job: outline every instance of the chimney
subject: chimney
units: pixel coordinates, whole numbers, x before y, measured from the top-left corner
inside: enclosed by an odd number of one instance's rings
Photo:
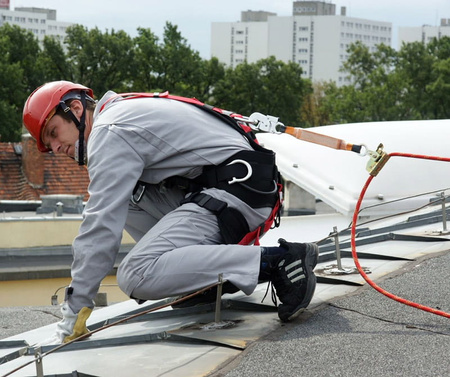
[[[347,7],[343,6],[341,8],[341,16],[346,16],[346,8]]]
[[[45,158],[44,154],[40,152],[37,148],[36,141],[32,138],[30,134],[22,134],[22,169],[26,179],[29,184],[34,188],[39,188],[43,187],[44,183],[44,164]]]

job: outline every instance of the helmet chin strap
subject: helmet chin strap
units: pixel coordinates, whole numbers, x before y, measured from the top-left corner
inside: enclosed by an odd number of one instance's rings
[[[84,133],[86,126],[85,119],[86,121],[86,94],[83,90],[80,93],[80,100],[82,104],[83,108],[82,114],[79,121],[73,112],[71,111],[70,107],[66,105],[64,101],[61,101],[59,105],[60,105],[64,112],[68,114],[72,119],[76,126],[79,132],[78,158],[78,163],[80,166],[85,165],[85,152],[84,137]]]

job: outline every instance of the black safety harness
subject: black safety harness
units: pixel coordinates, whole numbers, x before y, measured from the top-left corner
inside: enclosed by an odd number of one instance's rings
[[[181,204],[194,203],[212,212],[217,216],[219,227],[225,244],[252,244],[259,245],[259,238],[273,226],[279,226],[282,188],[280,176],[275,161],[275,153],[263,147],[258,143],[255,135],[249,126],[238,120],[244,118],[239,115],[201,102],[196,99],[171,95],[166,91],[165,93],[126,93],[111,97],[100,109],[100,113],[107,103],[117,98],[129,99],[138,98],[164,98],[189,103],[220,119],[238,132],[248,140],[253,150],[244,150],[237,153],[218,165],[205,166],[202,173],[197,178],[191,179],[179,176],[171,177],[164,181],[165,187],[177,186],[191,193]],[[236,209],[229,207],[227,203],[202,192],[205,188],[218,188],[234,195],[253,208],[271,207],[272,211],[268,219],[255,229],[250,230],[245,217]],[[144,194],[147,183],[139,181],[134,189],[132,201],[137,204]]]

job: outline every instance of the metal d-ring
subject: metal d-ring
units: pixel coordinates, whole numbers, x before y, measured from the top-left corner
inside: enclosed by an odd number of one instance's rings
[[[234,177],[229,181],[228,180],[228,184],[234,184],[232,183],[242,182],[247,180],[251,177],[252,173],[252,168],[250,164],[246,161],[241,159],[236,159],[229,163],[227,166],[232,165],[237,163],[241,163],[246,166],[246,167],[248,171],[246,176],[242,178],[238,178]]]

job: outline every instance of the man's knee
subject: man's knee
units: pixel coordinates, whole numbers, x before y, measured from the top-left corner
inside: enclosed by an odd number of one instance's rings
[[[130,297],[131,297],[132,292],[141,279],[140,276],[130,263],[127,263],[125,259],[119,266],[116,274],[116,278],[119,288]]]
[[[128,263],[124,260],[120,265],[117,271],[116,277],[118,285],[123,292],[127,294],[130,298],[137,299],[152,300],[156,299],[160,299],[158,293],[154,291],[153,284],[149,283],[149,274],[142,276],[142,266],[138,267]]]

